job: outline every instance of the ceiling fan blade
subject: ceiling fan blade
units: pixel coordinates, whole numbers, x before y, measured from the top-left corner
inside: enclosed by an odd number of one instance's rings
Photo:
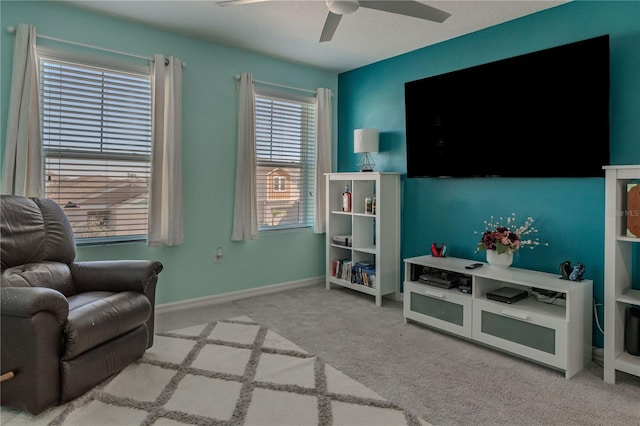
[[[398,1],[388,0],[390,1],[372,0],[360,0],[359,4],[361,7],[399,14],[437,22],[441,23],[452,15],[441,10],[416,1],[406,1],[402,0]]]
[[[324,25],[320,39],[320,42],[324,42],[329,41],[332,39],[335,32],[342,17],[343,16],[329,11]]]
[[[222,0],[220,1],[216,1],[216,4],[220,6],[232,6],[246,4],[263,2],[270,1],[268,0]]]

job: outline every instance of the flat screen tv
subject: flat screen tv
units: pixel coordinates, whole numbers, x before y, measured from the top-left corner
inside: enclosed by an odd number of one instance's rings
[[[602,166],[609,164],[609,36],[605,35],[565,45],[405,83],[407,177],[603,177]]]

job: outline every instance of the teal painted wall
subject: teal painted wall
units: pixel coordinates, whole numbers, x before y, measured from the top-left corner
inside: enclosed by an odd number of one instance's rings
[[[611,164],[640,164],[640,158],[640,19],[640,1],[578,1],[557,7],[339,75],[338,171],[354,171],[356,161],[353,151],[353,129],[370,126],[380,130],[380,153],[375,156],[379,171],[398,171],[403,172],[402,237],[402,258],[427,254],[432,242],[446,242],[451,256],[484,260],[484,253],[475,253],[478,236],[473,232],[484,230],[483,221],[491,216],[506,216],[514,212],[520,220],[530,215],[536,220],[541,240],[548,242],[549,246],[520,252],[515,258],[514,266],[555,273],[561,261],[583,262],[586,266],[586,277],[594,280],[594,298],[598,304],[603,303],[604,235],[604,179],[518,179],[496,178],[454,179],[406,179],[404,103],[404,86],[405,82],[610,33],[610,67],[611,73],[610,120]],[[508,153],[494,153],[487,142],[487,158],[496,161],[527,162],[526,155],[515,159]],[[603,337],[594,324],[594,344],[602,347]],[[638,256],[636,249],[634,277],[638,286]],[[602,324],[602,306],[597,310]]]
[[[165,267],[160,277],[158,288],[158,303],[172,302],[309,278],[323,276],[325,254],[324,235],[316,235],[311,230],[278,232],[261,235],[259,240],[247,242],[231,242],[236,153],[237,111],[235,74],[252,71],[255,79],[309,89],[327,87],[337,93],[337,74],[179,35],[119,19],[99,15],[53,2],[16,2],[2,0],[1,5],[1,49],[0,120],[6,123],[10,86],[12,51],[12,37],[5,28],[21,23],[34,24],[40,34],[150,57],[156,52],[179,57],[188,64],[183,73],[183,146],[185,242],[182,246],[167,248],[149,248],[141,244],[80,248],[77,255],[79,260],[140,258],[161,260]],[[225,256],[221,264],[214,264],[214,249],[219,246],[223,247]],[[6,125],[0,131],[4,148]],[[334,124],[337,119],[337,105],[334,105]],[[39,44],[52,45],[45,40],[38,40]],[[56,43],[57,47],[74,48]]]

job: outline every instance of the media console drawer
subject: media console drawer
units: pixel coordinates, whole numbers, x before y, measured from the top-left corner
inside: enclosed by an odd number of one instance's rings
[[[415,282],[406,282],[405,287],[403,308],[405,317],[427,325],[433,326],[439,329],[465,337],[471,338],[471,296],[460,293],[455,289],[443,289]]]
[[[562,369],[566,369],[566,354],[565,350],[566,332],[566,322],[561,320],[523,310],[518,308],[518,302],[512,305],[482,300],[474,301],[473,329],[472,336],[474,340],[502,349],[506,351]]]
[[[493,268],[487,265],[469,270],[464,267],[477,261],[457,258],[422,256],[403,260],[405,264],[404,302],[403,311],[405,322],[411,320],[556,369],[564,371],[565,377],[570,378],[582,369],[591,360],[592,336],[591,306],[593,296],[591,279],[578,282],[561,280],[559,275],[510,267],[506,269]],[[462,293],[455,288],[445,289],[420,283],[415,272],[426,269],[433,273],[464,278],[465,284],[471,283],[471,294]],[[525,290],[529,296],[511,303],[488,299],[489,294],[503,287],[511,287],[517,290]],[[539,289],[552,291],[560,295],[550,302],[535,296],[534,290],[539,294]]]

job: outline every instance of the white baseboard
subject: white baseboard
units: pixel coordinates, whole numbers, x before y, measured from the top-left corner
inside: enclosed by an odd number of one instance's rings
[[[177,302],[173,302],[156,305],[155,310],[155,314],[167,313],[206,306],[233,301],[250,297],[264,295],[287,290],[325,283],[325,277],[321,276],[306,279],[270,285],[250,289],[231,292],[191,299]]]

